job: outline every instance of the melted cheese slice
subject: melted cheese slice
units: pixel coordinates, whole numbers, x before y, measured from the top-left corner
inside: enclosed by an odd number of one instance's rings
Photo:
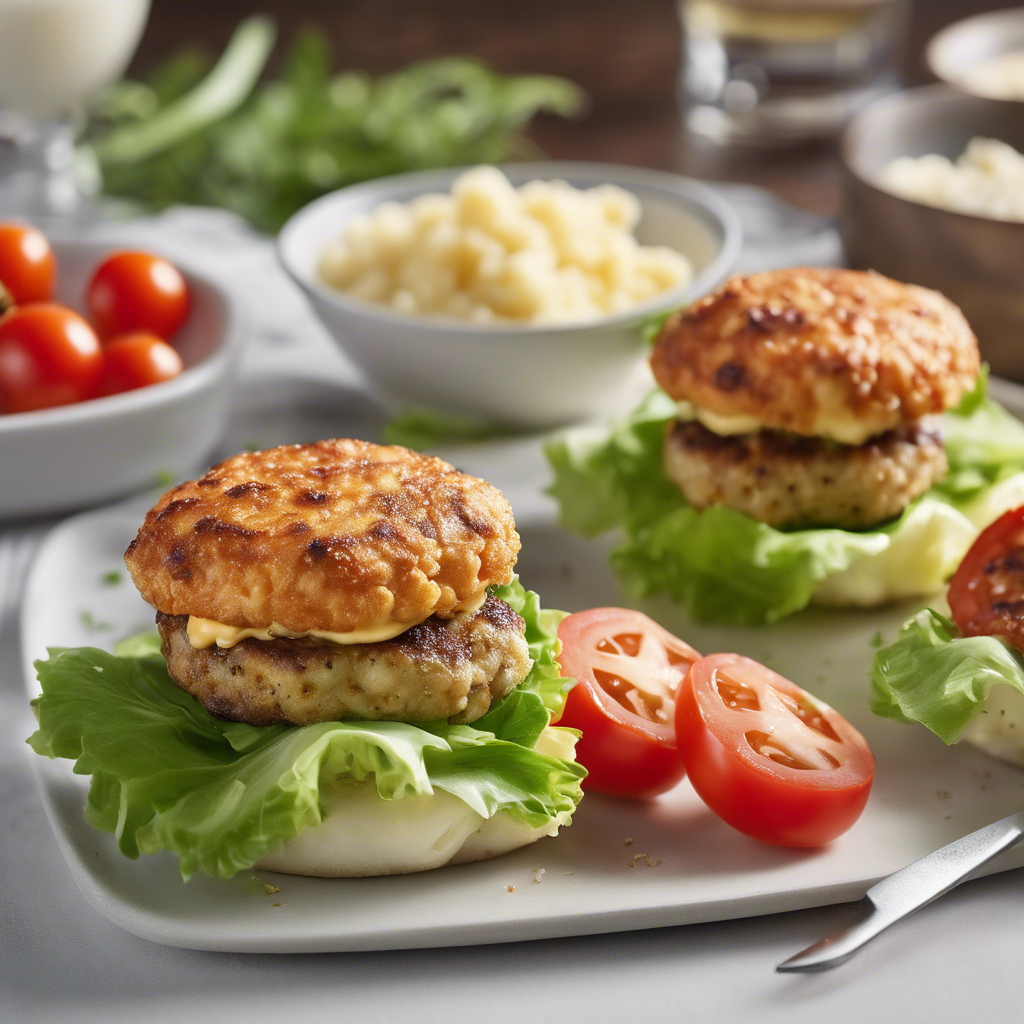
[[[246,638],[253,638],[266,641],[278,638],[295,638],[310,637],[342,645],[378,643],[400,635],[423,621],[404,623],[390,621],[359,630],[343,633],[319,630],[293,631],[278,623],[272,623],[267,627],[238,627],[195,616],[189,616],[186,629],[190,644],[194,649],[205,649],[215,644],[221,648],[230,648]],[[456,608],[458,614],[475,612],[484,604],[488,591],[484,588]]]
[[[774,429],[755,417],[748,415],[721,415],[684,400],[677,402],[678,418],[684,422],[697,421],[711,432],[724,437],[755,433],[763,429]],[[819,419],[817,436],[846,445],[859,446],[864,444],[879,431],[868,425],[844,418],[829,419],[824,413]]]
[[[686,422],[697,421],[712,432],[721,436],[729,436],[759,432],[766,424],[752,416],[744,415],[731,416],[721,415],[697,406],[687,401],[678,402],[678,418]]]

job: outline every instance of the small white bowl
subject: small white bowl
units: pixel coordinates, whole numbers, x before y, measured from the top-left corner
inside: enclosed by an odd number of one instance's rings
[[[979,90],[972,82],[972,75],[981,65],[1006,54],[1024,49],[1024,8],[1014,8],[975,15],[949,25],[932,37],[926,48],[926,63],[936,77],[963,92],[999,102],[1022,102]]]
[[[635,388],[635,373],[646,357],[641,332],[654,314],[683,306],[709,291],[725,277],[739,256],[742,231],[737,217],[726,203],[702,185],[667,173],[598,163],[539,162],[509,165],[501,168],[515,186],[536,179],[561,179],[580,189],[611,182],[633,193],[641,202],[642,216],[636,234],[644,245],[668,245],[691,259],[696,273],[692,280],[624,313],[589,323],[552,326],[484,326],[446,319],[407,315],[343,294],[320,279],[317,266],[325,246],[341,237],[347,224],[386,201],[408,202],[424,192],[446,192],[465,168],[403,174],[352,186],[319,198],[292,216],[279,235],[278,250],[283,265],[304,291],[335,341],[371,381],[386,404],[424,407],[522,428],[544,428],[576,421],[619,407],[621,397]]]
[[[231,381],[243,350],[246,334],[240,309],[225,289],[176,258],[174,262],[186,277],[191,299],[189,318],[173,341],[186,367],[174,380],[117,395],[44,410],[0,416],[0,519],[57,512],[108,500],[188,473],[217,444],[227,415]],[[84,293],[91,273],[104,256],[118,248],[107,242],[52,242],[60,275],[54,300],[83,312]]]

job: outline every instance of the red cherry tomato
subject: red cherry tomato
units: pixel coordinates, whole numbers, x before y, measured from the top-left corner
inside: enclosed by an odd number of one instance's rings
[[[103,366],[96,395],[107,396],[170,380],[182,372],[183,366],[181,358],[173,348],[155,335],[140,332],[116,337],[103,347]]]
[[[16,304],[48,301],[52,296],[57,273],[56,261],[49,243],[44,235],[37,229],[29,225],[6,222],[0,224],[0,281]]]
[[[1005,513],[981,533],[967,553],[950,582],[948,597],[952,618],[967,636],[990,635],[1005,637],[1018,650],[1024,651],[1024,507]]]
[[[189,303],[187,286],[180,272],[165,259],[141,252],[116,252],[106,258],[95,271],[87,290],[87,304],[93,322],[102,338],[144,330],[164,340],[171,339],[187,318]]]
[[[788,680],[755,661],[735,654],[715,654],[701,659],[692,666],[676,700],[676,732],[686,769],[695,790],[714,813],[738,830],[757,839],[780,846],[809,847],[825,844],[852,827],[866,804],[874,776],[874,759],[864,739],[843,717]]]
[[[71,310],[55,304],[37,303],[15,308],[0,319],[0,409],[7,413],[29,411],[81,401],[91,395],[99,379],[102,363],[102,350],[95,333],[86,321]]]
[[[684,765],[675,741],[674,720],[675,695],[691,664],[701,655],[640,612],[618,608],[596,608],[570,615],[560,623],[558,634],[563,647],[558,659],[564,675],[577,679],[577,685],[570,691],[559,724],[579,729],[583,734],[576,748],[577,759],[590,772],[582,785],[588,790],[619,796],[647,799],[673,788],[684,776]]]

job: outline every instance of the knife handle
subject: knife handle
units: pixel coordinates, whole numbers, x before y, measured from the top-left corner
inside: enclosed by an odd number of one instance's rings
[[[1024,813],[1017,813],[951,843],[887,877],[870,889],[861,903],[866,913],[859,922],[835,932],[777,966],[776,970],[783,973],[821,971],[845,962],[881,932],[947,892],[996,855],[1012,847],[1024,837]]]

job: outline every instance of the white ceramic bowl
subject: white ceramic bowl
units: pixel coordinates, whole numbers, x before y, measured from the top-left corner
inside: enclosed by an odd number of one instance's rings
[[[342,293],[320,280],[316,269],[323,249],[342,235],[348,222],[387,201],[406,202],[425,192],[446,192],[465,168],[404,174],[356,185],[321,197],[291,217],[279,236],[278,251],[285,268],[305,292],[328,331],[389,404],[425,407],[525,428],[542,428],[575,421],[617,408],[619,397],[635,386],[634,375],[646,356],[640,334],[652,315],[687,304],[713,288],[730,271],[739,253],[742,234],[738,219],[727,204],[702,185],[667,173],[604,164],[569,162],[512,164],[502,168],[515,186],[534,179],[562,179],[581,189],[611,182],[637,195],[643,211],[636,235],[644,245],[668,245],[690,258],[696,271],[693,280],[625,313],[584,324],[536,327],[486,326],[398,313]]]
[[[981,65],[1010,53],[1024,49],[1024,8],[1020,7],[975,15],[949,25],[930,39],[926,49],[926,62],[935,76],[963,92],[1003,102],[1016,102],[980,90],[972,83],[972,75]]]
[[[173,341],[186,367],[176,379],[122,394],[51,409],[0,416],[0,519],[56,512],[101,502],[158,483],[162,478],[180,479],[213,449],[219,439],[227,413],[232,378],[247,336],[240,311],[225,289],[175,258],[190,288],[191,304],[188,320]],[[60,273],[55,300],[82,311],[85,288],[92,270],[115,245],[81,242],[52,242]]]

